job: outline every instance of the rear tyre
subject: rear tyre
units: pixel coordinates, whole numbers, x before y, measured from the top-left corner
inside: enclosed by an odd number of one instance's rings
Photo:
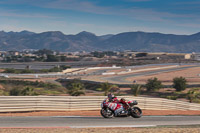
[[[112,111],[108,108],[102,108],[100,112],[103,117],[106,118],[112,118],[114,115]]]
[[[138,107],[133,107],[131,111],[131,116],[134,118],[140,118],[142,115],[142,110]]]

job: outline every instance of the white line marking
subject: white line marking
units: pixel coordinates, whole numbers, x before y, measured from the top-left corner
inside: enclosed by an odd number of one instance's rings
[[[157,115],[159,116],[141,116],[144,117],[187,117],[185,116],[169,116],[171,115],[167,116],[161,116]]]
[[[51,116],[54,118],[79,118],[84,117],[86,116]]]
[[[109,126],[70,126],[70,128],[100,128],[98,127],[105,128],[110,128],[123,127],[155,127],[158,125],[113,125]]]
[[[98,116],[52,116],[50,117],[57,118],[88,118],[97,117],[102,118],[104,117]],[[141,116],[144,117],[159,117],[157,118],[162,117],[188,117],[186,116],[169,116],[171,115],[167,116],[161,116],[157,115],[159,116]],[[129,118],[128,116],[127,118]],[[117,118],[117,117],[116,116],[116,118]]]

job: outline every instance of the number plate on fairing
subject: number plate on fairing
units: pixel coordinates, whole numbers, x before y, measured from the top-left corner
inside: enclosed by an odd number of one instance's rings
[[[109,103],[108,106],[111,110],[115,110],[116,106],[117,108],[117,103]]]

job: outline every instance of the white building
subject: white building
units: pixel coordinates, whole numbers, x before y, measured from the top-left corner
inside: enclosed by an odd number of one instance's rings
[[[200,61],[200,53],[193,53],[193,57],[195,61],[196,60]]]

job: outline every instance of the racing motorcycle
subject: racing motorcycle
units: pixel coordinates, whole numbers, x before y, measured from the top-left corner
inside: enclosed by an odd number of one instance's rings
[[[142,110],[138,107],[136,107],[134,106],[138,104],[138,102],[134,100],[128,101],[124,101],[127,103],[123,104],[118,102],[119,103],[109,102],[105,100],[104,100],[101,105],[101,112],[100,110],[101,115],[105,118],[120,117],[127,117],[132,116],[134,118],[140,118],[142,115]]]

